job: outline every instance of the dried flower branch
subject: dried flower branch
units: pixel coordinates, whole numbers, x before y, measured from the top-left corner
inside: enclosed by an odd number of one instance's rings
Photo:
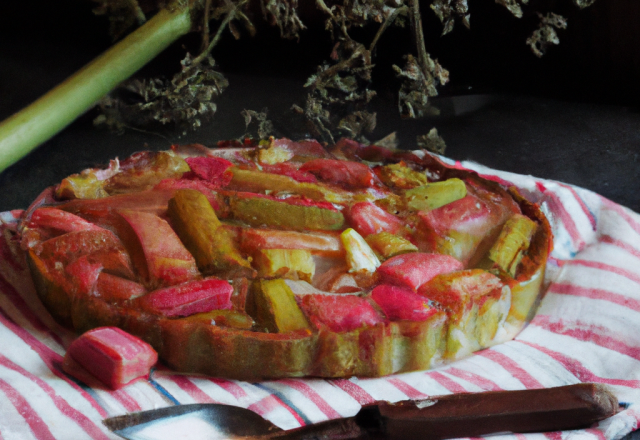
[[[567,29],[567,22],[565,18],[557,14],[550,12],[545,16],[538,14],[540,21],[539,28],[528,38],[526,42],[537,57],[542,57],[550,45],[556,45],[560,43],[555,29]]]

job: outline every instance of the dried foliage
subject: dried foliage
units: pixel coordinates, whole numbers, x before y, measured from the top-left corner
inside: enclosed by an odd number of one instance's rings
[[[126,92],[126,97],[109,96],[99,103],[103,113],[94,122],[98,125],[104,124],[119,131],[128,125],[137,126],[145,126],[153,123],[174,124],[185,130],[198,128],[203,121],[212,117],[217,109],[214,99],[221,94],[228,85],[226,78],[214,68],[215,64],[213,58],[209,56],[202,62],[194,64],[189,53],[182,62],[182,70],[170,80],[155,79],[145,80],[134,79],[123,85],[120,93]]]
[[[289,39],[294,38],[299,39],[299,35],[300,31],[306,28],[302,21],[297,14],[298,0],[261,0],[261,5],[264,17],[273,25],[277,25],[280,31],[281,37]]]
[[[567,22],[565,18],[554,13],[549,13],[545,16],[539,14],[540,20],[539,28],[533,32],[533,34],[526,41],[535,55],[539,57],[542,57],[550,45],[555,45],[559,44],[559,39],[556,32],[556,29],[566,29],[567,25]]]
[[[466,28],[470,28],[470,15],[467,0],[434,0],[430,7],[443,24],[442,36],[452,31],[454,27],[455,18],[460,18],[463,24]]]
[[[585,8],[590,6],[594,4],[596,0],[573,0],[574,4],[580,8]]]
[[[404,56],[405,66],[391,66],[399,80],[398,107],[402,117],[417,118],[436,113],[429,100],[438,94],[438,88],[448,82],[449,72],[427,52],[419,0],[314,0],[315,6],[325,16],[325,27],[333,43],[333,49],[326,59],[307,80],[305,86],[308,90],[306,102],[292,105],[293,110],[304,118],[312,135],[333,143],[338,136],[347,136],[365,143],[376,125],[376,114],[369,111],[369,104],[376,94],[372,87],[373,60],[377,43],[390,26],[408,27],[413,39],[413,50]],[[241,37],[241,25],[252,35],[256,30],[246,11],[250,0],[173,0],[186,2],[202,16],[202,52],[194,58],[187,56],[183,62],[182,71],[170,80],[155,79],[131,81],[124,85],[120,93],[108,97],[100,105],[104,113],[97,121],[117,128],[154,122],[176,124],[184,128],[196,128],[217,110],[213,100],[227,87],[227,81],[215,68],[210,52],[218,42],[222,32],[228,30],[237,38]],[[118,36],[135,24],[145,21],[144,11],[164,6],[163,0],[91,0],[100,3],[95,12],[109,14],[113,35]],[[283,38],[300,39],[305,26],[299,14],[299,0],[259,0],[262,16],[270,24],[278,27]],[[442,36],[452,31],[457,20],[470,28],[470,12],[468,0],[431,0],[430,8],[442,23]],[[540,16],[540,25],[526,42],[537,56],[541,56],[551,44],[558,44],[557,29],[566,29],[566,19],[551,12]],[[257,136],[264,138],[272,134],[273,126],[266,117],[266,109],[261,112],[246,110],[242,113],[248,128],[255,125]],[[429,134],[420,137],[419,142],[432,151],[444,152],[444,143],[433,129]],[[494,0],[519,18],[523,16],[523,8],[530,0]],[[371,41],[357,41],[352,35],[354,27],[373,26],[377,31]],[[580,8],[591,5],[595,0],[571,0]],[[216,34],[210,39],[210,23],[217,25]]]
[[[509,10],[515,17],[520,18],[523,16],[522,5],[526,5],[528,2],[528,0],[496,0],[496,3],[500,4]]]
[[[446,148],[445,142],[439,134],[436,128],[432,128],[427,134],[417,136],[417,144],[419,147],[435,153],[437,154],[444,155]]]
[[[248,137],[261,139],[265,139],[276,133],[272,122],[267,117],[268,109],[264,108],[261,112],[246,109],[241,112],[245,120],[246,132],[242,137],[243,138]],[[251,131],[250,127],[255,127],[255,129]]]
[[[146,17],[142,9],[137,0],[92,0],[98,4],[92,11],[97,15],[108,15],[110,25],[109,32],[114,40],[119,38],[135,25],[141,25],[146,21]]]

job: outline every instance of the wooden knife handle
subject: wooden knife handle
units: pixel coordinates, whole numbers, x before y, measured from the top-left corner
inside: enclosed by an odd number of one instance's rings
[[[543,389],[456,394],[431,398],[436,402],[428,407],[429,402],[404,401],[392,404],[388,403],[380,403],[378,407],[385,424],[387,437],[391,439],[441,439],[484,435],[488,434],[510,432],[517,433],[555,431],[586,428],[598,421],[616,414],[619,406],[617,398],[602,384],[583,383],[574,385]]]

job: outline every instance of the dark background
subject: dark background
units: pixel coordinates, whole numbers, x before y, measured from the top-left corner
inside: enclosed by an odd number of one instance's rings
[[[368,139],[377,140],[395,130],[403,148],[414,149],[416,137],[436,127],[447,144],[446,155],[459,160],[471,159],[495,168],[560,180],[593,190],[636,211],[640,211],[640,196],[638,192],[640,153],[640,31],[635,25],[640,13],[638,0],[599,0],[591,7],[580,11],[570,0],[532,0],[523,19],[516,19],[505,8],[490,1],[470,0],[471,31],[457,23],[452,33],[440,38],[441,26],[425,2],[422,7],[429,52],[451,71],[451,81],[433,101],[441,110],[440,116],[404,121],[398,115],[395,95],[398,84],[391,71],[391,63],[402,64],[402,55],[414,50],[406,29],[393,29],[383,36],[375,56],[374,85],[380,92],[372,104],[378,115],[378,127]],[[212,54],[231,84],[218,101],[218,114],[199,131],[185,134],[171,127],[157,127],[145,132],[128,130],[120,136],[92,127],[93,110],[20,162],[0,174],[0,210],[23,208],[44,188],[85,167],[104,165],[115,156],[123,157],[143,149],[166,149],[173,143],[198,142],[212,146],[217,140],[240,137],[245,131],[242,109],[261,110],[266,107],[280,134],[295,138],[307,135],[304,126],[293,124],[289,110],[293,103],[303,104],[305,93],[302,83],[328,55],[332,45],[320,22],[311,19],[309,28],[301,34],[300,42],[280,40],[277,29],[261,25],[257,37],[244,36],[236,42],[228,32]],[[92,15],[93,4],[88,0],[16,1],[0,0],[0,120],[30,103],[110,46],[107,18]],[[537,25],[536,10],[560,12],[569,18],[568,30],[559,31],[561,43],[541,59],[534,56],[524,42]],[[181,39],[146,68],[142,74],[172,73],[186,48],[197,48],[196,35]],[[363,41],[370,41],[374,27],[353,34]]]

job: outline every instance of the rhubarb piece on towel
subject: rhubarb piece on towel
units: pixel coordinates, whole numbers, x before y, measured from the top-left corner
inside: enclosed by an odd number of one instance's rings
[[[96,382],[92,378],[97,380],[113,389],[118,389],[137,379],[148,376],[151,369],[158,359],[157,353],[150,345],[138,338],[116,327],[99,327],[85,333],[71,343],[64,359],[63,367],[65,372],[85,382]]]

